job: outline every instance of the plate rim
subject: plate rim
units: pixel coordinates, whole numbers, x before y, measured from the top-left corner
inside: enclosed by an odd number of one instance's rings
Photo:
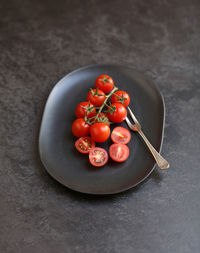
[[[43,110],[39,133],[38,143],[38,147],[40,159],[45,169],[50,176],[55,180],[67,188],[76,192],[82,193],[90,195],[108,195],[117,194],[128,190],[137,186],[147,179],[149,176],[154,170],[156,166],[156,161],[149,172],[140,180],[134,184],[123,189],[110,192],[105,192],[103,193],[99,192],[95,193],[91,192],[81,191],[74,188],[71,188],[71,186],[65,184],[50,172],[43,158],[41,147],[41,131],[44,120],[44,115],[47,109],[49,99],[54,90],[55,89],[56,89],[61,82],[66,79],[73,74],[79,71],[94,67],[104,67],[108,66],[117,67],[122,67],[130,69],[136,73],[137,73],[142,76],[146,81],[151,83],[152,85],[160,95],[163,107],[163,121],[162,128],[161,141],[159,149],[159,153],[161,152],[164,138],[165,116],[166,112],[165,111],[165,105],[164,98],[162,93],[155,82],[149,77],[148,77],[143,73],[140,71],[136,70],[128,65],[122,64],[103,63],[99,64],[92,64],[80,67],[70,72],[57,81],[56,83],[50,91],[50,92],[46,100],[46,102]]]

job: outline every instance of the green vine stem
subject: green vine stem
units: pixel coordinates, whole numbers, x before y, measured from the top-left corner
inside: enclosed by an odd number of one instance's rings
[[[93,122],[95,122],[98,118],[99,114],[100,114],[104,107],[104,106],[108,106],[109,107],[107,104],[107,101],[112,94],[113,96],[113,93],[117,90],[119,89],[115,86],[114,87],[111,92],[107,95],[106,94],[104,102],[101,106],[101,108],[100,106],[96,116],[94,118]]]
[[[114,87],[111,92],[107,95],[104,97],[106,97],[104,101],[104,102],[100,108],[96,116],[95,121],[97,119],[100,113],[103,109],[106,104],[107,101],[112,94],[117,90],[119,89],[116,87]]]
[[[105,106],[111,109],[112,109],[112,107],[106,103]]]

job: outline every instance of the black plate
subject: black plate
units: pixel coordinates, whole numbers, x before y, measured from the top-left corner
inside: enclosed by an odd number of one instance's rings
[[[80,154],[74,147],[74,143],[76,139],[72,136],[71,129],[72,122],[75,120],[75,108],[78,103],[86,100],[86,95],[90,87],[94,86],[95,79],[101,74],[109,74],[114,80],[115,84],[118,88],[126,91],[130,94],[131,100],[130,106],[143,127],[144,132],[156,149],[160,150],[162,142],[164,121],[164,104],[162,96],[158,89],[154,83],[141,74],[128,67],[116,65],[94,65],[81,68],[74,71],[67,75],[56,84],[51,93],[46,104],[41,125],[39,141],[39,148],[41,159],[46,169],[52,177],[64,185],[76,191],[92,194],[111,194],[123,191],[135,186],[146,178],[154,169],[155,162],[146,146],[137,133],[132,132],[132,137],[131,141],[128,145],[130,149],[130,155],[127,161],[123,163],[117,163],[111,160],[103,167],[97,169],[90,165],[87,155]],[[98,146],[104,147],[108,151],[110,140],[105,143]],[[124,121],[121,126],[128,127]]]

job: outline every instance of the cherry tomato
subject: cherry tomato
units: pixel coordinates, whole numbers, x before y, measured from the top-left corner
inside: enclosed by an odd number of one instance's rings
[[[81,103],[77,105],[75,112],[77,118],[84,118],[87,114],[87,118],[91,118],[91,117],[95,116],[96,110],[97,109],[91,107],[94,107],[92,103],[90,103],[87,101],[85,102],[81,102]],[[87,113],[88,110],[88,115]]]
[[[120,90],[116,91],[111,97],[111,102],[113,103],[117,103],[115,102],[122,103],[126,108],[129,105],[130,101],[130,97],[128,93],[124,91]]]
[[[90,138],[92,137],[86,136],[82,137],[81,137],[75,142],[75,146],[77,150],[81,153],[85,154],[89,153],[90,149],[95,147],[95,142]]]
[[[96,148],[92,148],[89,152],[89,160],[92,165],[96,167],[100,167],[106,164],[108,160],[108,154],[106,150],[102,148],[94,147]]]
[[[94,123],[90,128],[90,134],[92,138],[95,142],[104,142],[109,138],[110,132],[110,128],[107,124],[103,123]]]
[[[112,141],[115,143],[119,143],[126,144],[130,141],[131,137],[131,134],[129,130],[125,128],[121,127],[115,127],[112,132],[111,137]]]
[[[128,146],[127,146],[124,144],[118,143],[120,144],[112,144],[109,149],[109,154],[112,160],[116,161],[117,162],[122,162],[126,160],[128,158],[129,154],[129,150]]]
[[[98,107],[99,107],[104,103],[105,97],[105,93],[101,90],[97,89],[92,89],[88,94],[87,96],[87,100],[91,102],[94,105]]]
[[[109,120],[105,113],[101,112],[100,112],[98,116],[99,121],[96,121],[96,123],[100,121],[101,122],[102,120],[102,122],[107,124],[109,127],[110,123]],[[91,119],[91,123],[94,124],[95,123],[93,119]],[[97,114],[98,113],[95,113],[95,117]]]
[[[86,123],[84,119],[83,118],[79,118],[75,120],[72,125],[72,133],[75,135],[73,136],[80,137],[89,135],[90,129],[90,125]]]
[[[110,121],[117,123],[119,123],[123,121],[126,117],[127,115],[127,111],[125,107],[125,106],[120,103],[114,103],[110,105],[112,106],[110,107],[114,108],[115,111],[113,113],[111,108],[108,109],[107,115]]]
[[[113,79],[110,76],[106,75],[101,75],[96,79],[95,83],[95,87],[98,88],[104,92],[104,93],[108,93],[109,92],[113,89],[114,83]]]

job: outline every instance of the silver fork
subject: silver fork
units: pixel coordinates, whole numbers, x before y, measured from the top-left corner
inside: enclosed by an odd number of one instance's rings
[[[132,118],[134,122],[134,124],[132,124],[128,118],[127,116],[126,119],[125,118],[127,124],[131,130],[138,132],[143,139],[147,145],[153,156],[157,164],[160,168],[161,169],[168,169],[170,166],[168,162],[161,156],[151,144],[146,137],[141,129],[141,125],[140,124],[133,113],[129,107],[127,107]]]

